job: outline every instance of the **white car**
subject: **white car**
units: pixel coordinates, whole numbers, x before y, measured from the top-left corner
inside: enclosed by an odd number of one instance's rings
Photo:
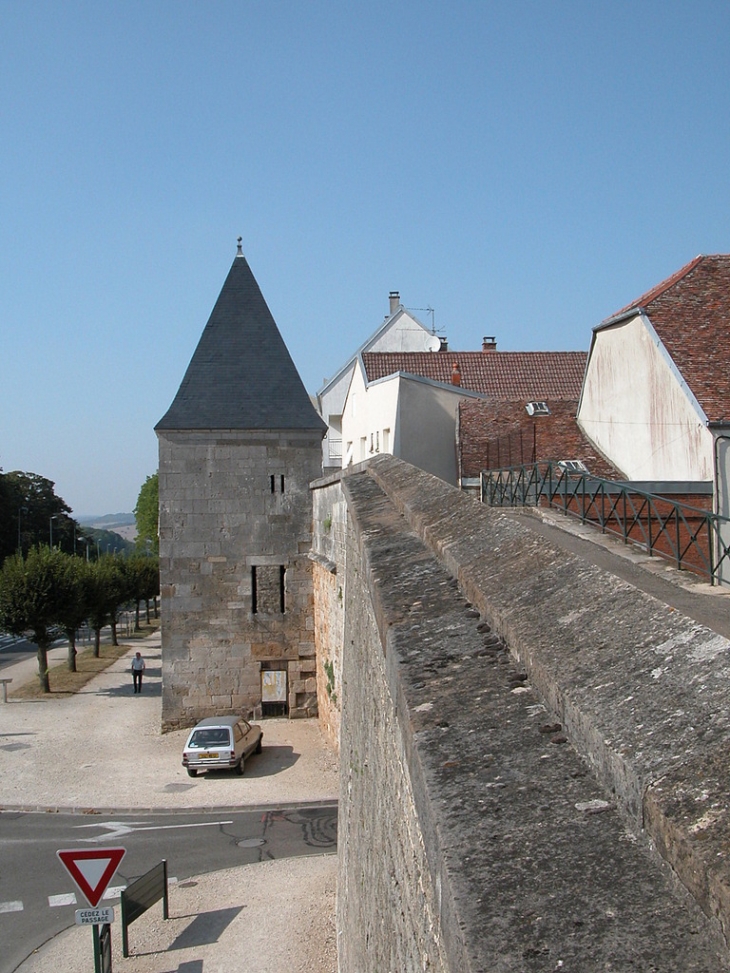
[[[234,769],[239,776],[244,773],[245,759],[252,753],[261,753],[263,732],[260,726],[249,723],[240,717],[230,716],[228,717],[210,717],[202,720],[191,731],[184,748],[182,762],[189,776],[194,777],[202,770]]]

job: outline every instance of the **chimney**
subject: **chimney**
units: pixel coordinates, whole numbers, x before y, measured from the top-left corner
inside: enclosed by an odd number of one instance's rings
[[[458,361],[454,361],[452,369],[451,384],[455,386],[461,386],[461,372],[460,367]]]
[[[389,296],[390,314],[391,316],[396,313],[400,306],[400,295],[398,291],[390,291]]]
[[[482,344],[482,352],[491,352],[496,351],[497,347],[496,336],[484,336]]]

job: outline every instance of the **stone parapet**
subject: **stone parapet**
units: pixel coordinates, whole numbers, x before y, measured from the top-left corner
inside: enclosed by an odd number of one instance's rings
[[[327,554],[345,574],[342,688],[339,927],[341,973],[415,969],[534,973],[563,969],[589,973],[608,970],[719,971],[730,968],[722,927],[727,928],[727,767],[728,642],[628,585],[529,532],[521,523],[483,506],[429,475],[384,455],[342,481],[350,530],[343,563],[334,549]]]

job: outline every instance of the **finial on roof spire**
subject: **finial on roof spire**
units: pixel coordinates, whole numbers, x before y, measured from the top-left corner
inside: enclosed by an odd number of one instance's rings
[[[242,255],[242,238],[240,235],[237,239],[237,255]]]

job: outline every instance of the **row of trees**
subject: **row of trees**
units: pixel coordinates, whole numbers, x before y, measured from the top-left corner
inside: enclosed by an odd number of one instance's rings
[[[96,560],[104,553],[123,553],[135,546],[114,532],[82,526],[73,518],[71,509],[62,498],[56,495],[54,482],[38,474],[15,471],[4,473],[0,471],[0,564],[9,555],[19,552],[26,553],[33,547],[40,544],[56,547],[67,553],[83,555],[87,560]],[[140,546],[141,550],[154,554],[149,545]]]
[[[20,550],[6,558],[0,571],[0,629],[16,635],[25,635],[37,646],[40,685],[43,692],[50,692],[47,653],[60,628],[68,638],[68,668],[76,671],[76,632],[85,621],[94,632],[94,655],[99,656],[101,629],[111,624],[113,644],[117,644],[116,623],[120,610],[125,606],[135,604],[135,628],[139,629],[140,602],[145,602],[149,622],[149,603],[159,596],[158,558],[139,556],[124,558],[104,556],[93,563],[66,553],[56,547],[37,545],[24,554]]]

